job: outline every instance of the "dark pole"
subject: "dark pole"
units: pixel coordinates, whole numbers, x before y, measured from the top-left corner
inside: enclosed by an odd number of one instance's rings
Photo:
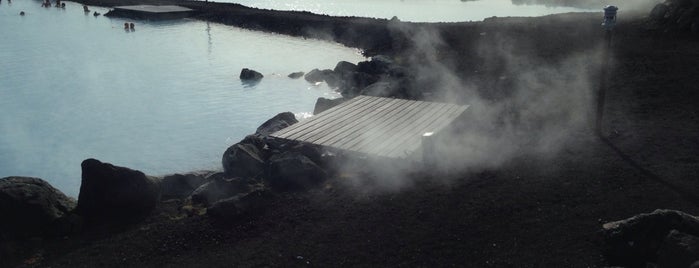
[[[600,76],[600,82],[597,94],[597,105],[595,127],[595,132],[602,137],[602,127],[606,92],[609,67],[609,60],[611,52],[612,30],[616,23],[616,15],[618,8],[610,5],[604,8],[604,21],[602,24],[605,30],[605,41],[606,45],[603,49],[603,58]]]
[[[603,51],[603,60],[601,68],[599,88],[597,94],[597,104],[596,117],[595,130],[598,135],[602,135],[602,126],[604,110],[606,92],[607,84],[607,77],[609,62],[609,56],[611,48],[612,33],[612,29],[605,29],[605,40],[606,46]]]

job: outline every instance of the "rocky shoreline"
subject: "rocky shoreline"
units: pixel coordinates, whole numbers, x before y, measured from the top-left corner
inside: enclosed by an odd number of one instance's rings
[[[222,157],[222,171],[205,171],[156,177],[89,158],[82,163],[83,175],[78,201],[66,196],[39,178],[0,178],[0,266],[49,267],[129,266],[351,266],[417,266],[528,267],[624,266],[629,267],[686,267],[699,261],[699,223],[694,190],[697,186],[697,133],[696,76],[690,67],[699,64],[693,25],[699,8],[690,0],[673,0],[659,5],[644,17],[623,18],[615,35],[613,75],[607,111],[608,122],[601,139],[582,130],[570,134],[575,142],[552,154],[522,153],[502,161],[487,158],[488,164],[452,175],[424,173],[409,174],[416,186],[391,192],[371,193],[345,185],[351,176],[334,165],[344,160],[317,147],[300,144],[281,144],[267,135],[297,122],[291,113],[282,113],[261,125],[255,133],[226,149]],[[467,103],[483,99],[488,105],[514,107],[495,117],[483,117],[502,120],[484,127],[489,135],[497,135],[507,120],[527,120],[513,100],[522,95],[516,90],[538,90],[549,85],[528,71],[545,66],[543,74],[566,80],[556,85],[570,95],[587,68],[596,68],[594,50],[590,44],[602,41],[596,14],[568,14],[531,18],[497,18],[471,23],[422,24],[355,18],[335,18],[304,13],[255,10],[232,4],[155,0],[87,0],[82,3],[106,6],[132,4],[179,4],[198,10],[197,18],[261,30],[332,40],[365,50],[372,60],[356,64],[341,62],[332,70],[317,70],[295,75],[311,82],[324,82],[339,89],[347,99],[358,94]],[[526,125],[524,135],[537,136],[546,124]],[[342,101],[320,99],[315,108],[317,113]],[[361,185],[371,184],[376,175],[360,174]],[[556,106],[545,106],[544,110],[560,117]],[[582,53],[584,60],[560,64]],[[538,86],[519,88],[520,82],[527,80]],[[575,71],[559,76],[564,66]],[[242,78],[263,79],[254,74]]]

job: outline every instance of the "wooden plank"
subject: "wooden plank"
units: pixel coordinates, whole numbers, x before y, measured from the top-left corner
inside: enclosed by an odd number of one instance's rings
[[[435,118],[437,117],[439,110],[444,106],[436,103],[432,103],[423,110],[421,115],[417,116],[411,124],[403,124],[393,131],[396,133],[402,133],[402,134],[391,139],[387,142],[378,146],[367,148],[362,150],[372,154],[378,154],[381,152],[394,156],[404,156],[406,149],[402,144],[409,140],[411,136],[420,136],[424,133],[420,133],[426,124],[440,119]],[[413,131],[405,131],[412,126]],[[401,149],[401,151],[397,151],[397,149]]]
[[[422,144],[422,135],[426,132],[440,132],[469,107],[459,105],[364,96],[359,96],[306,120],[300,122],[271,135],[273,137],[309,143],[378,157],[399,158],[405,158],[418,151]]]
[[[455,105],[448,108],[442,115],[443,120],[434,120],[430,122],[425,126],[409,126],[411,128],[405,132],[417,133],[411,137],[413,139],[412,142],[408,142],[405,140],[401,140],[397,141],[398,143],[402,142],[408,145],[414,144],[413,148],[417,149],[421,146],[421,142],[422,134],[426,132],[438,132],[465,110],[466,109]],[[390,156],[401,154],[400,146],[396,146],[396,147],[384,154]],[[374,151],[370,152],[371,153],[382,155],[385,155]],[[446,121],[448,116],[450,120]]]
[[[398,121],[400,117],[411,111],[417,110],[425,102],[411,101],[407,107],[401,110],[399,115],[394,116],[392,115],[384,117],[368,123],[368,125],[358,134],[356,138],[352,139],[348,139],[340,143],[336,144],[337,147],[342,148],[348,150],[357,150],[353,148],[356,144],[363,143],[367,143],[376,139],[380,139],[384,130],[378,130],[383,128],[392,122]]]
[[[322,116],[316,115],[312,117],[302,121],[283,129],[278,132],[272,134],[272,136],[281,138],[285,138],[297,132],[313,127],[317,124],[328,118],[344,112],[349,109],[352,109],[352,105],[356,102],[361,101],[367,99],[358,97],[347,101],[339,105],[329,109],[320,114],[324,115]]]
[[[348,124],[346,124],[332,132],[327,135],[316,137],[318,138],[311,140],[307,141],[312,142],[319,144],[331,144],[333,143],[328,141],[336,139],[341,138],[349,134],[345,131],[352,129],[360,128],[359,124],[367,120],[371,120],[372,117],[383,112],[388,111],[395,108],[393,99],[389,101],[380,107],[376,109],[363,109],[360,113],[356,114]]]
[[[408,139],[404,140],[400,146],[397,146],[390,151],[388,151],[387,155],[398,155],[407,156],[405,152],[415,153],[422,145],[422,135],[427,132],[438,133],[441,128],[442,123],[438,121],[434,121],[420,129],[413,130],[414,135],[409,136]],[[444,111],[442,108],[436,116],[440,116]]]
[[[362,122],[362,127],[354,129],[344,138],[333,142],[332,146],[343,149],[348,149],[347,143],[357,142],[363,140],[370,139],[366,134],[375,132],[376,125],[387,120],[389,120],[396,114],[415,105],[415,102],[405,102],[398,105],[395,109],[386,112],[377,117],[371,118]]]
[[[289,131],[284,132],[282,137],[290,139],[293,139],[298,136],[298,133],[303,133],[309,131],[313,131],[326,124],[357,108],[366,105],[372,105],[381,100],[376,99],[356,98],[337,106],[311,118],[290,126],[291,127],[295,127]]]
[[[303,134],[291,137],[292,138],[304,141],[312,137],[320,135],[325,135],[333,131],[334,129],[344,125],[354,120],[356,116],[366,110],[374,110],[381,107],[391,101],[388,99],[382,98],[368,106],[364,106],[363,109],[355,109],[348,112],[339,117],[334,118],[330,121],[325,124],[320,126],[316,129]]]
[[[373,132],[363,140],[353,140],[339,147],[349,150],[355,151],[359,151],[366,146],[369,146],[373,143],[382,141],[374,141],[377,140],[384,140],[386,135],[385,134],[395,135],[399,135],[399,133],[392,132],[390,129],[393,125],[398,124],[402,124],[407,119],[409,119],[409,116],[413,116],[417,113],[419,113],[422,108],[430,104],[426,102],[419,102],[415,101],[411,103],[413,104],[410,109],[406,109],[401,115],[394,118],[385,118],[385,120],[381,122],[376,122],[376,126],[369,130]]]
[[[386,118],[390,118],[394,114],[401,111],[406,106],[415,103],[407,100],[393,100],[383,109],[379,109],[372,111],[366,111],[362,117],[358,117],[353,123],[349,124],[338,130],[338,132],[334,136],[321,139],[317,141],[318,144],[341,148],[337,143],[341,142],[343,140],[349,140],[359,138],[361,138],[362,133],[366,132],[369,125],[375,122],[380,121]]]

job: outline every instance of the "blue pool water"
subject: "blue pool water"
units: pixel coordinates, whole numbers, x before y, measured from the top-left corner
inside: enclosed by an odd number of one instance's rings
[[[81,4],[66,2],[67,8],[42,8],[39,0],[1,0],[0,5],[0,147],[0,177],[17,175],[43,178],[69,195],[77,196],[81,177],[80,162],[88,157],[140,170],[151,176],[202,169],[219,169],[221,156],[227,147],[243,138],[267,119],[280,112],[290,111],[302,116],[311,112],[317,97],[337,97],[335,93],[323,85],[313,86],[302,79],[293,81],[285,76],[291,72],[308,71],[314,68],[333,68],[339,60],[355,62],[364,60],[357,50],[332,43],[249,31],[223,25],[191,20],[156,22],[135,21],[135,31],[125,31],[122,26],[126,20],[84,14]],[[265,78],[257,85],[244,85],[238,78],[241,68],[252,68],[264,74]],[[93,11],[105,14],[107,8],[89,7]]]

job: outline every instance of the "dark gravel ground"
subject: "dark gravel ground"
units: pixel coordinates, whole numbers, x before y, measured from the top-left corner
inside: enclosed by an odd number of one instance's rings
[[[699,143],[699,80],[695,66],[699,65],[698,39],[689,35],[646,30],[643,17],[622,20],[613,38],[611,71],[602,140],[591,131],[581,131],[570,138],[575,141],[554,156],[542,157],[522,154],[496,167],[448,175],[412,174],[417,183],[400,191],[361,193],[342,183],[342,178],[331,179],[324,187],[307,192],[282,194],[266,209],[227,223],[217,222],[204,215],[171,220],[167,203],[143,223],[120,231],[98,232],[35,243],[41,249],[22,252],[22,261],[29,266],[64,267],[118,266],[123,267],[156,267],[361,266],[558,267],[600,267],[605,265],[599,232],[603,223],[662,208],[679,210],[698,215]],[[497,33],[519,44],[520,52],[532,55],[543,64],[601,42],[598,14],[565,14],[538,18],[500,19],[477,23],[433,24],[445,41],[441,54],[451,61],[460,78],[485,85],[499,72],[498,64],[486,65],[493,58],[483,58],[474,51],[476,37],[482,32]],[[411,50],[403,49],[391,53],[398,56]]]

